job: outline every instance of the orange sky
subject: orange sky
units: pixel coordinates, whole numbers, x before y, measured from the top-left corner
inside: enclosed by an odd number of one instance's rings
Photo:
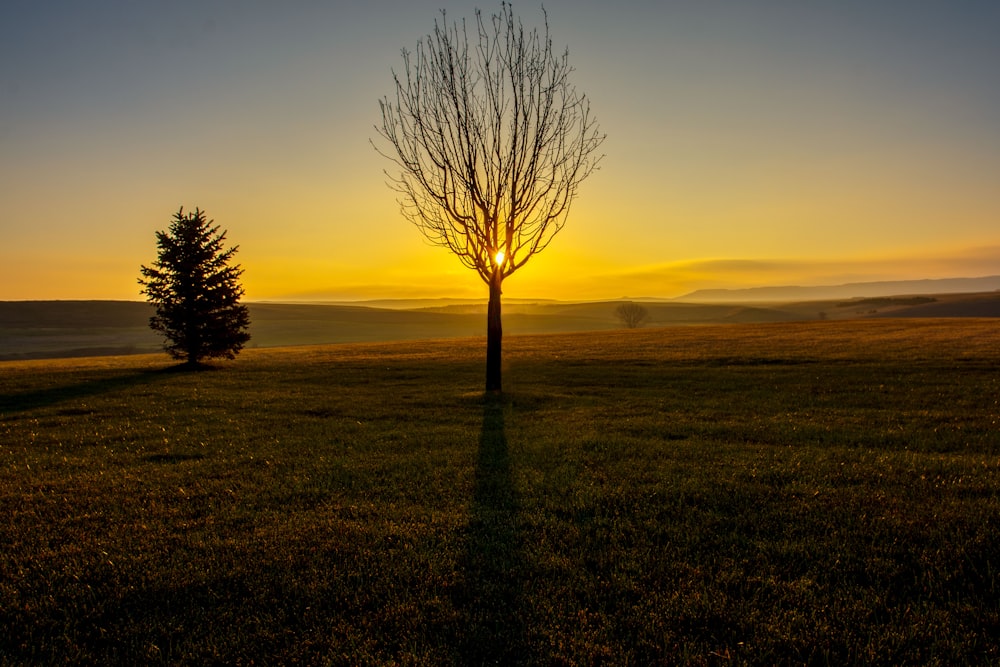
[[[583,184],[566,226],[550,247],[505,283],[505,295],[526,298],[587,299],[678,295],[700,288],[1000,275],[1000,89],[994,67],[1000,60],[1000,4],[968,1],[936,8],[905,2],[849,2],[790,7],[788,3],[546,3],[556,45],[569,45],[577,87],[586,93],[607,137],[601,169]],[[375,2],[336,8],[293,3],[279,7],[240,5],[207,10],[192,1],[140,8],[120,1],[54,8],[46,3],[28,3],[0,26],[0,299],[138,299],[138,267],[155,259],[155,230],[164,229],[179,206],[204,208],[238,245],[248,300],[454,296],[486,296],[478,278],[442,249],[427,246],[418,231],[402,218],[381,171],[389,165],[368,145],[378,118],[377,98],[391,91],[390,67],[400,67],[399,51],[430,30],[441,2]],[[522,3],[515,7],[529,24],[541,18],[539,10]],[[463,3],[445,3],[452,17],[472,15]]]

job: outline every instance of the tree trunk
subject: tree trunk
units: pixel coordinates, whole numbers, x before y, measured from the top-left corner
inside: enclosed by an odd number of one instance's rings
[[[486,375],[486,393],[500,393],[502,388],[501,375],[502,341],[501,294],[502,274],[498,268],[494,273],[490,282],[487,324],[487,352]]]

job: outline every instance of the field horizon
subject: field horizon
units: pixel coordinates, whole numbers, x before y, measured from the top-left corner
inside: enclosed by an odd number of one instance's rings
[[[992,319],[859,319],[510,336],[505,341],[505,389],[497,400],[484,398],[481,338],[252,349],[205,372],[182,372],[162,354],[5,362],[0,367],[0,530],[0,663],[174,664],[215,663],[356,664],[883,664],[916,665],[995,664],[1000,658],[1000,445],[997,441],[1000,329]]]
[[[247,302],[251,319],[249,348],[323,344],[476,337],[485,334],[486,300],[419,299],[344,303],[293,303]],[[162,339],[147,326],[154,307],[143,301],[0,301],[0,360],[148,353],[162,349]],[[789,301],[727,302],[702,303],[671,300],[637,300],[648,312],[647,327],[698,326],[725,323],[752,323],[877,318],[1000,317],[1000,292],[940,293]],[[624,328],[614,311],[624,300],[574,302],[549,300],[510,299],[504,303],[504,330],[509,335],[607,331]]]

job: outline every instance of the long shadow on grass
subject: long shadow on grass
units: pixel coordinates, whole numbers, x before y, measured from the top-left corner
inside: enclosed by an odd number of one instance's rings
[[[60,404],[155,382],[174,374],[191,371],[191,367],[183,365],[158,369],[151,369],[100,378],[96,378],[73,384],[45,388],[18,394],[0,394],[0,414],[11,414]]]
[[[456,602],[466,621],[460,645],[462,664],[519,664],[527,661],[522,602],[523,559],[522,540],[517,527],[518,501],[513,482],[507,441],[504,428],[504,404],[499,397],[487,397],[485,402],[466,552],[463,561],[464,585]]]

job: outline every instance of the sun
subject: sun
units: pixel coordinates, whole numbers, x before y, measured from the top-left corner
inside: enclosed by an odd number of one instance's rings
[[[500,250],[496,252],[495,257],[496,265],[500,267],[503,263],[505,256],[504,250]]]

